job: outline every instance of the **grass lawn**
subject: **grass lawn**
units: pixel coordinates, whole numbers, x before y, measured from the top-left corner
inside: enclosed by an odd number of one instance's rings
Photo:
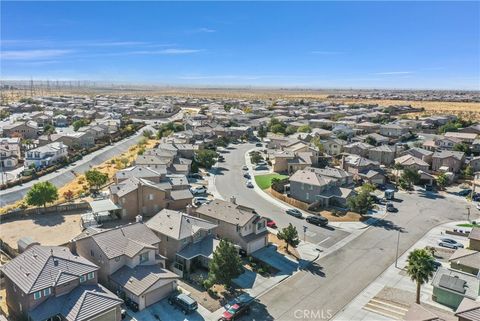
[[[259,175],[255,176],[255,181],[260,188],[262,189],[266,189],[270,187],[271,186],[271,182],[273,178],[277,178],[281,179],[288,178],[288,176],[275,173],[271,173],[273,174]]]
[[[458,227],[480,227],[480,225],[478,224],[474,224],[464,223],[462,224],[457,224]]]

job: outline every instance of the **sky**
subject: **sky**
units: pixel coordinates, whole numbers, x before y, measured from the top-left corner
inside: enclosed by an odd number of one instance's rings
[[[480,89],[480,2],[405,2],[376,1],[372,2],[140,2],[75,2],[71,1],[49,2],[1,1],[1,79],[86,80],[169,85],[208,86],[251,86],[325,88],[363,88]]]

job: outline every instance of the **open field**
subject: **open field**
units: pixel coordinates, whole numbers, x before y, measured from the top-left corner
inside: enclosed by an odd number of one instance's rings
[[[135,159],[141,147],[138,144],[131,147],[128,151],[97,166],[93,167],[103,173],[107,174],[110,182],[113,181],[113,177],[117,171],[125,167],[130,165]],[[72,191],[74,196],[77,196],[89,189],[88,184],[83,173],[76,173],[76,178],[60,188],[58,190],[59,199],[55,202],[47,205],[54,205],[63,203],[66,201],[63,195],[67,191]],[[0,209],[0,215],[25,205],[24,198],[12,204],[5,206]],[[158,141],[154,139],[146,141],[144,148],[152,148]],[[124,159],[124,163],[120,161]]]
[[[24,236],[28,236],[44,245],[59,245],[67,243],[74,237],[81,233],[82,229],[80,224],[81,214],[85,213],[85,211],[80,212],[74,212],[66,214],[48,214],[44,215],[40,214],[33,215],[19,220],[2,222],[0,229],[1,229],[2,240],[13,248],[17,249],[17,241]]]
[[[275,178],[281,179],[288,178],[288,176],[275,173],[272,174],[260,175],[255,176],[255,181],[260,188],[262,189],[266,189],[270,187],[271,185],[272,180]]]
[[[347,100],[331,100],[334,101],[349,103],[362,103],[377,104],[385,106],[394,105],[410,105],[413,107],[422,107],[426,109],[422,114],[432,115],[439,114],[453,114],[466,119],[472,119],[480,121],[480,103],[454,102],[425,101],[413,101],[391,100],[381,100],[349,99]],[[411,116],[418,116],[421,114],[415,113]]]

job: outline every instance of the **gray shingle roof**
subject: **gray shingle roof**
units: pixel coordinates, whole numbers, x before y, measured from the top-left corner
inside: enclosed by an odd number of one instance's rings
[[[66,295],[56,297],[53,296],[33,310],[29,314],[33,321],[43,321],[60,313],[67,321],[81,321],[88,320],[97,315],[108,311],[124,302],[111,292],[100,285],[83,285],[76,288]]]
[[[167,209],[163,209],[144,224],[154,231],[177,240],[180,240],[193,235],[200,230],[210,230],[216,227],[217,225],[205,220],[187,214],[182,212]]]
[[[127,290],[138,296],[143,294],[155,284],[161,280],[164,280],[164,285],[180,277],[174,273],[162,268],[157,264],[153,265],[139,265],[132,269],[128,266],[124,266],[109,277],[113,280],[113,281]]]
[[[195,210],[197,213],[232,224],[236,225],[243,226],[249,222],[253,218],[260,216],[251,208],[236,204],[226,201],[216,199],[207,204],[203,204]]]
[[[67,247],[45,246],[35,245],[5,265],[1,268],[2,272],[9,278],[25,293],[31,293],[59,284],[63,283],[68,279],[74,279],[91,272],[97,271],[99,267],[82,257],[73,255]]]
[[[97,244],[107,257],[110,259],[124,255],[129,257],[133,257],[144,248],[156,249],[160,240],[149,228],[142,223],[135,223],[99,232],[90,236]]]

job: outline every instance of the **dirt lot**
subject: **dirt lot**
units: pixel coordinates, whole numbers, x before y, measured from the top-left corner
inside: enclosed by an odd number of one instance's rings
[[[2,240],[15,249],[17,249],[17,241],[24,236],[29,236],[43,245],[60,245],[66,243],[81,232],[80,217],[85,212],[71,212],[65,215],[61,214],[50,214],[46,215],[38,214],[28,218],[14,221],[5,221],[0,224],[0,233]]]

